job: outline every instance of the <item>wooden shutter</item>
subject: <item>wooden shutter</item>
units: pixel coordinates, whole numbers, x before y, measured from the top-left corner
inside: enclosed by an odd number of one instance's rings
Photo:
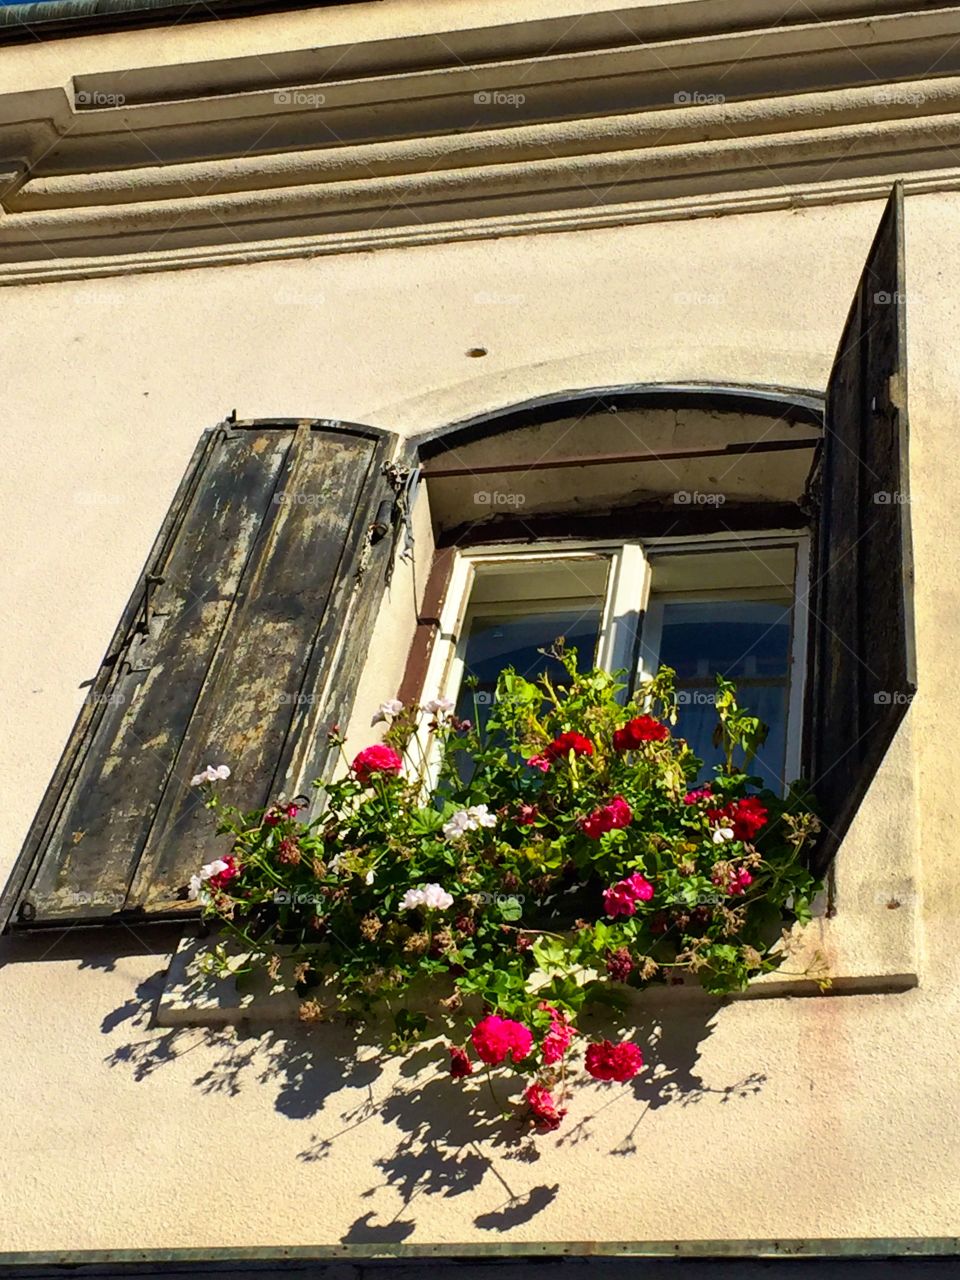
[[[283,789],[291,796],[323,769],[327,757],[326,727],[348,711],[370,625],[382,592],[390,540],[373,545],[370,533],[378,506],[391,492],[380,471],[392,437],[375,429],[329,422],[231,423],[205,434],[164,525],[145,574],[123,617],[28,839],[1,906],[13,926],[179,915],[193,907],[179,892],[195,869],[210,857],[212,822],[189,778],[208,763],[227,763],[233,772],[222,794],[247,809],[260,805]]]
[[[826,824],[818,862],[822,870],[838,847],[916,691],[912,603],[913,575],[909,499],[903,202],[902,185],[897,184],[885,209],[852,304],[828,384],[824,433],[819,476],[819,535],[812,593],[812,667],[809,754],[812,783]]]

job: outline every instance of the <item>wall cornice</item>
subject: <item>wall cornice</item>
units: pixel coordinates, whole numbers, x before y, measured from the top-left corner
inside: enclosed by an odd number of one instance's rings
[[[292,49],[170,66],[136,65],[135,49],[113,70],[80,69],[68,82],[0,95],[0,284],[235,262],[876,198],[901,176],[910,191],[954,189],[960,181],[960,7],[931,4],[920,14],[877,3],[867,18],[835,2],[823,20],[742,28],[721,2],[691,35],[692,2],[584,15],[585,31],[571,18],[364,42],[340,49]],[[768,5],[741,6],[758,21]]]

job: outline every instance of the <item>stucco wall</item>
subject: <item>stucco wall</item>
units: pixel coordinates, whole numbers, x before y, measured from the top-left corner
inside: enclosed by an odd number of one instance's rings
[[[960,722],[960,663],[951,636],[958,603],[955,423],[960,380],[953,355],[960,281],[955,235],[960,196],[931,195],[907,201],[912,442],[920,694],[908,716],[921,776],[924,962],[919,988],[902,993],[704,1004],[667,998],[639,1014],[653,1065],[634,1086],[581,1089],[560,1133],[511,1145],[476,1136],[463,1096],[448,1087],[441,1053],[420,1055],[399,1073],[337,1030],[280,1030],[259,1036],[150,1029],[148,1016],[177,936],[168,932],[71,933],[0,942],[0,1118],[4,1138],[2,1248],[35,1249],[293,1244],[348,1240],[459,1241],[956,1234],[960,1178],[957,1115],[956,829],[945,753]],[[200,431],[235,406],[241,416],[328,415],[410,432],[552,390],[630,382],[699,379],[822,387],[881,207],[858,205],[115,279],[5,289],[0,350],[3,426],[0,686],[6,715],[0,759],[1,876],[12,863],[82,698]],[[377,637],[360,696],[371,701],[395,692],[397,653]],[[877,810],[871,831],[882,841],[886,822]]]

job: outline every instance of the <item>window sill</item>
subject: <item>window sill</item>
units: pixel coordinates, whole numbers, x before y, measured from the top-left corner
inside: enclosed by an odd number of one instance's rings
[[[918,985],[920,964],[917,859],[918,806],[911,737],[912,717],[908,714],[844,841],[830,875],[829,887],[817,902],[813,921],[795,931],[782,970],[760,977],[730,999],[767,999],[829,994],[861,994],[903,991]],[[272,1025],[297,1021],[300,1001],[296,995],[270,979],[262,970],[250,976],[241,992],[233,978],[220,978],[202,971],[201,965],[211,946],[208,939],[184,937],[173,957],[155,1015],[160,1026],[221,1026],[244,1022]],[[695,981],[667,988],[650,988],[637,999],[704,997]]]

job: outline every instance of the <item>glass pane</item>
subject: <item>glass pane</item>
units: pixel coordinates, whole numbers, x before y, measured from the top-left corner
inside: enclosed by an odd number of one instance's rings
[[[712,677],[718,673],[735,680],[744,678],[785,679],[787,675],[791,624],[791,607],[788,601],[725,601],[668,602],[664,606],[659,662],[675,668],[679,680],[700,679],[713,683]]]
[[[681,601],[664,605],[659,662],[676,669],[680,705],[676,734],[686,738],[694,752],[704,760],[704,777],[721,758],[721,752],[711,744],[716,720],[713,704],[714,676],[718,673],[737,681],[740,703],[769,726],[768,738],[751,767],[773,791],[782,792],[790,780],[783,777],[785,759],[791,613],[789,601]]]
[[[567,648],[577,648],[579,669],[585,670],[594,664],[601,622],[601,602],[597,601],[566,609],[474,617],[469,625],[465,656],[464,677],[475,676],[479,681],[475,694],[481,723],[486,721],[500,671],[512,666],[520,674],[531,680],[545,671],[557,685],[564,682],[566,673],[558,661],[539,652],[564,635]],[[474,719],[474,691],[463,683],[459,695],[456,713],[462,717]]]

